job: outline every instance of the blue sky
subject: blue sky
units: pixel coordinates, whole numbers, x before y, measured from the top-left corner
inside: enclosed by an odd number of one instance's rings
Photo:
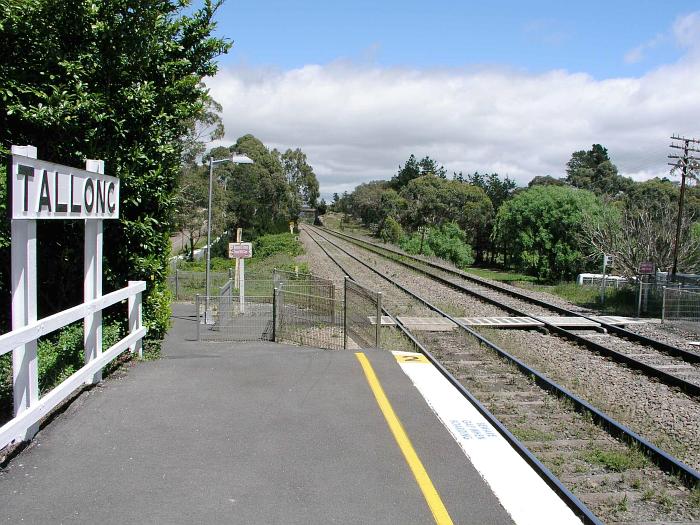
[[[218,33],[235,41],[234,49],[220,60],[220,72],[206,81],[214,98],[222,104],[226,133],[224,145],[249,132],[272,148],[302,148],[317,174],[323,195],[349,190],[363,181],[391,177],[410,154],[433,157],[451,172],[497,172],[524,184],[537,175],[562,176],[572,152],[600,143],[607,147],[621,173],[639,180],[667,174],[668,137],[672,134],[700,135],[700,9],[700,2],[693,1],[481,2],[365,2],[266,1],[241,3],[228,0],[217,14]]]
[[[308,64],[323,64],[343,58],[386,66],[441,67],[506,66],[536,72],[557,69],[588,73],[597,78],[608,78],[623,75],[638,75],[658,65],[678,58],[683,52],[670,38],[661,39],[638,63],[625,62],[625,54],[641,44],[652,41],[680,15],[698,8],[698,1],[678,0],[663,2],[656,0],[579,2],[527,1],[469,2],[445,1],[356,1],[352,2],[290,1],[275,0],[260,2],[226,2],[218,15],[220,33],[233,38],[236,42],[234,51],[221,62],[296,68]]]

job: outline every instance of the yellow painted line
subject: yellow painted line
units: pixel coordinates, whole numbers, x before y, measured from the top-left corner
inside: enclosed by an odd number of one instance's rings
[[[453,523],[439,495],[415,450],[398,417],[394,411],[375,373],[371,364],[364,353],[359,352],[355,354],[362,367],[369,385],[393,435],[411,470],[438,525],[452,525]]]

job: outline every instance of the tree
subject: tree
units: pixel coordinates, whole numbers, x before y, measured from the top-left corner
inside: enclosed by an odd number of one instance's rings
[[[567,172],[566,182],[575,187],[589,190],[599,194],[604,194],[615,196],[626,191],[632,184],[632,180],[618,175],[617,167],[611,162],[606,148],[599,144],[593,144],[591,149],[587,151],[582,150],[574,152],[567,165]]]
[[[248,134],[241,137],[229,149],[229,155],[233,152],[244,154],[253,160],[255,164],[238,164],[224,163],[218,169],[227,180],[226,193],[227,230],[233,231],[235,227],[241,227],[248,230],[247,234],[252,236],[273,231],[280,223],[285,228],[287,221],[298,216],[301,202],[286,180],[278,152],[269,150],[261,141],[252,135]]]
[[[283,172],[289,184],[300,196],[302,200],[307,206],[314,207],[319,196],[319,184],[312,167],[308,164],[306,155],[298,148],[294,150],[289,149],[281,155],[280,159],[282,164]]]
[[[485,192],[491,203],[492,208],[489,213],[482,216],[484,220],[475,226],[475,232],[473,244],[476,252],[476,262],[481,264],[484,260],[486,251],[491,253],[491,261],[493,262],[496,254],[491,240],[491,236],[493,229],[493,220],[495,212],[507,200],[511,198],[517,186],[515,182],[507,177],[501,180],[498,174],[494,173],[490,174],[481,174],[477,172],[467,176],[466,182],[481,189]]]
[[[528,183],[528,187],[531,187],[541,185],[547,185],[564,186],[567,184],[564,179],[556,178],[549,175],[543,176],[536,176]]]
[[[351,213],[361,219],[366,226],[374,224],[378,224],[382,217],[381,208],[381,202],[382,196],[387,187],[386,181],[369,181],[371,182],[361,184],[357,186],[349,198],[350,203],[347,209]]]
[[[634,183],[620,199],[608,206],[604,215],[588,217],[584,224],[585,235],[591,246],[598,253],[614,254],[616,262],[616,271],[629,276],[637,275],[640,262],[651,261],[661,270],[668,270],[672,267],[679,194],[679,187],[667,179],[654,178],[640,183]],[[681,220],[681,236],[679,240],[679,267],[684,271],[690,272],[699,270],[700,249],[696,237],[692,234],[694,221],[698,215],[697,201],[690,197]]]
[[[511,200],[505,202],[498,211],[493,232],[494,240],[505,247],[506,261],[519,270],[549,281],[572,277],[584,269],[586,265],[586,243],[580,234],[585,217],[594,217],[600,214],[603,208],[599,199],[590,192],[569,187],[547,186],[536,186],[516,194]]]
[[[214,29],[213,17],[220,3],[205,0],[199,9],[186,8],[185,3],[174,0],[156,0],[148,2],[125,2],[121,0],[17,0],[0,4],[0,41],[4,42],[0,60],[0,95],[5,111],[0,112],[0,146],[5,154],[11,144],[36,144],[39,158],[73,166],[83,166],[86,158],[104,159],[107,173],[121,178],[120,220],[105,222],[105,292],[125,285],[128,280],[146,280],[148,285],[144,300],[144,321],[152,338],[163,337],[169,318],[169,302],[165,283],[170,245],[169,236],[176,180],[193,119],[199,118],[209,102],[201,79],[216,74],[215,58],[229,49],[229,42],[211,36]],[[47,315],[82,301],[82,265],[74,263],[82,259],[81,226],[77,221],[39,221],[39,289],[52,292],[39,297],[39,315]],[[2,292],[9,290],[9,255],[2,249]],[[2,313],[9,311],[9,293],[3,293]],[[8,220],[2,220],[3,238],[8,239]],[[43,270],[50,263],[53,271]]]
[[[224,137],[224,126],[220,114],[224,108],[210,96],[203,83],[200,86],[203,92],[203,100],[202,105],[198,112],[187,120],[187,131],[183,139],[184,143],[183,145],[182,160],[185,165],[189,165],[194,164],[196,159],[204,153],[206,149],[206,144]]]
[[[175,209],[174,222],[178,231],[184,236],[187,242],[189,259],[193,261],[195,246],[206,234],[208,215],[208,170],[203,166],[196,166],[192,165],[184,168],[179,180],[177,196],[175,202]],[[225,221],[225,217],[223,213],[223,188],[215,182],[212,186],[212,235],[215,236],[222,231]]]
[[[657,209],[626,208],[621,211],[610,206],[603,214],[586,215],[583,225],[586,238],[596,252],[614,256],[616,272],[629,276],[638,275],[639,264],[645,261],[652,261],[660,271],[670,271],[673,265],[673,251],[677,219],[676,210],[669,207],[661,207]],[[678,257],[679,270],[686,272],[700,272],[700,237],[694,229],[697,225],[693,226],[691,214],[686,212],[682,218]]]
[[[412,153],[403,167],[399,165],[399,171],[390,182],[390,186],[397,191],[398,191],[412,180],[425,175],[432,174],[444,179],[447,176],[444,167],[438,165],[436,161],[427,156],[418,161]]]

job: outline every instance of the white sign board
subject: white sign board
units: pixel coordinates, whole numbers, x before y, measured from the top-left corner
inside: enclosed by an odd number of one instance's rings
[[[229,258],[243,259],[252,257],[252,243],[248,242],[241,242],[239,243],[229,243]]]
[[[18,155],[11,155],[11,185],[12,219],[117,219],[119,215],[119,200],[120,182],[118,178],[80,169],[65,166]]]

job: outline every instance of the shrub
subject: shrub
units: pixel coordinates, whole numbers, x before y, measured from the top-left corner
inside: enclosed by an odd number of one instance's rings
[[[254,258],[258,259],[262,259],[278,253],[283,253],[293,257],[303,254],[303,249],[301,245],[296,239],[295,235],[288,233],[282,233],[280,234],[269,234],[258,237],[254,242],[253,253]]]
[[[385,221],[383,226],[379,234],[380,238],[385,242],[398,243],[404,236],[404,232],[401,226],[393,217],[389,216]]]
[[[426,232],[423,248],[423,255],[434,255],[452,262],[457,266],[461,268],[469,267],[474,261],[473,252],[471,247],[466,241],[466,233],[462,230],[454,223],[446,223],[438,228],[434,227],[429,228]],[[415,233],[410,237],[405,238],[401,241],[400,245],[407,253],[418,254],[420,250],[421,237],[421,233]]]

